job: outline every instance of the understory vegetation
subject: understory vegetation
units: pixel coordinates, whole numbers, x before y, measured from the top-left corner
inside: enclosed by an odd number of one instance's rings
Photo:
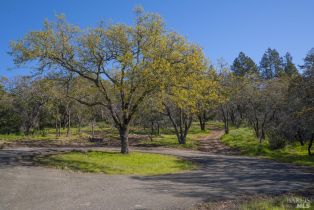
[[[108,124],[101,122],[97,122],[93,127],[93,133],[91,126],[85,126],[80,129],[80,133],[77,128],[72,126],[70,134],[67,135],[67,129],[61,129],[59,137],[55,135],[55,129],[45,129],[41,131],[37,131],[28,135],[15,133],[9,134],[0,134],[0,143],[8,145],[16,143],[18,144],[27,143],[31,145],[35,145],[40,142],[42,146],[48,146],[52,142],[56,145],[67,145],[96,146],[104,146],[102,145],[112,146],[119,145],[119,135],[115,128]],[[211,126],[222,125],[218,122],[208,122],[206,125],[206,131],[201,130],[201,129],[197,122],[193,122],[191,126],[189,134],[187,136],[185,144],[178,144],[177,138],[174,131],[169,127],[160,128],[159,134],[155,133],[151,134],[151,128],[145,128],[137,126],[132,126],[130,129],[130,144],[134,146],[153,147],[164,147],[182,149],[197,149],[198,147],[199,140],[207,137],[210,133]]]
[[[37,158],[37,162],[43,165],[56,167],[57,168],[73,170],[78,171],[98,173],[115,174],[144,175],[154,175],[174,173],[195,169],[198,167],[191,162],[174,156],[165,155],[148,153],[133,152],[128,155],[127,156],[116,152],[108,152],[92,151],[90,152],[72,152],[63,154],[53,155],[46,157]]]
[[[268,138],[260,143],[258,139],[255,135],[253,129],[246,127],[242,128],[236,129],[231,129],[229,133],[224,135],[221,139],[223,143],[233,148],[238,149],[242,152],[241,153],[245,155],[266,157],[268,158],[285,162],[293,163],[301,165],[314,166],[314,156],[308,156],[307,145],[301,145],[295,142],[288,143],[284,148],[276,149],[271,149]]]
[[[261,197],[256,199],[252,199],[249,201],[242,203],[239,208],[241,210],[249,210],[253,209],[266,210],[284,210],[305,209],[314,209],[313,206],[312,201],[307,198],[300,196],[288,195],[285,195],[281,196],[275,196],[271,197],[269,196]]]
[[[206,125],[207,129],[204,131],[196,124],[198,123],[193,123],[193,124],[190,129],[189,133],[186,138],[186,143],[184,144],[178,144],[176,135],[172,132],[172,134],[168,132],[168,134],[162,134],[152,137],[152,139],[145,139],[141,141],[141,144],[147,146],[160,146],[173,148],[192,149],[198,149],[198,144],[200,140],[205,138],[209,135],[210,131],[208,125]]]

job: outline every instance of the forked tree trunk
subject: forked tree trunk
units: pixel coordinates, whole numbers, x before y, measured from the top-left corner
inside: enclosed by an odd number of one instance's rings
[[[228,134],[229,132],[229,115],[228,111],[224,109],[222,105],[221,106],[221,110],[223,119],[224,125],[225,134]]]
[[[129,153],[129,149],[128,145],[129,147],[128,138],[129,130],[128,125],[126,125],[124,126],[119,128],[120,139],[121,145],[121,153],[123,154],[127,154]]]
[[[177,123],[175,119],[172,115],[171,111],[169,107],[165,106],[167,113],[168,116],[172,124],[174,129],[175,129],[175,133],[177,137],[179,145],[180,144],[186,144],[186,137],[191,126],[192,122],[192,117],[188,116],[187,115],[183,113],[182,109],[179,110],[180,114],[178,122]]]
[[[180,134],[179,139],[179,144],[186,144],[186,135],[182,134]]]

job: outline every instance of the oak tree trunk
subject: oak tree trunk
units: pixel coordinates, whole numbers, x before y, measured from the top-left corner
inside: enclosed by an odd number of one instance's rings
[[[229,113],[227,109],[223,109],[225,108],[221,105],[221,110],[223,119],[224,125],[225,134],[228,134],[229,132]]]
[[[66,136],[68,137],[70,133],[71,123],[71,114],[69,109],[68,113],[67,126],[67,131]]]
[[[200,127],[202,131],[205,131],[205,119],[201,116],[197,117],[199,118]]]
[[[128,144],[129,146],[128,140],[128,136],[129,130],[128,125],[124,125],[126,126],[120,127],[119,132],[120,136],[121,148],[121,153],[123,154],[127,154],[129,153],[129,149]]]
[[[181,135],[179,140],[179,144],[186,144],[186,137],[183,135]]]
[[[229,125],[228,120],[224,120],[224,126],[225,134],[228,134],[229,132]]]

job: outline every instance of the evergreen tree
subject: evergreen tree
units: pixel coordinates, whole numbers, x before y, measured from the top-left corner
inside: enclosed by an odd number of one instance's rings
[[[280,56],[277,50],[275,49],[268,48],[264,54],[260,62],[260,70],[261,74],[264,79],[273,79],[271,78],[277,77],[283,74],[284,72],[283,60]]]
[[[258,73],[258,69],[254,61],[248,56],[247,56],[242,52],[240,52],[238,56],[234,61],[232,67],[231,65],[231,70],[233,71],[235,75],[239,76],[243,76],[247,74],[256,73]]]
[[[304,65],[300,67],[304,70],[304,75],[307,76],[314,75],[314,48],[312,48],[308,53],[305,58],[304,61]]]
[[[284,60],[284,70],[285,74],[291,77],[291,76],[299,74],[298,73],[298,71],[294,63],[293,63],[291,54],[288,52],[287,52],[284,58],[285,62]]]

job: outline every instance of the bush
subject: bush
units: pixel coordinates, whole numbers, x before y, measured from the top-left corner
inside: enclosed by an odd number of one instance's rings
[[[269,139],[269,148],[272,150],[280,149],[285,147],[286,143],[286,139],[285,138],[281,133],[274,129],[267,131],[267,135]]]

